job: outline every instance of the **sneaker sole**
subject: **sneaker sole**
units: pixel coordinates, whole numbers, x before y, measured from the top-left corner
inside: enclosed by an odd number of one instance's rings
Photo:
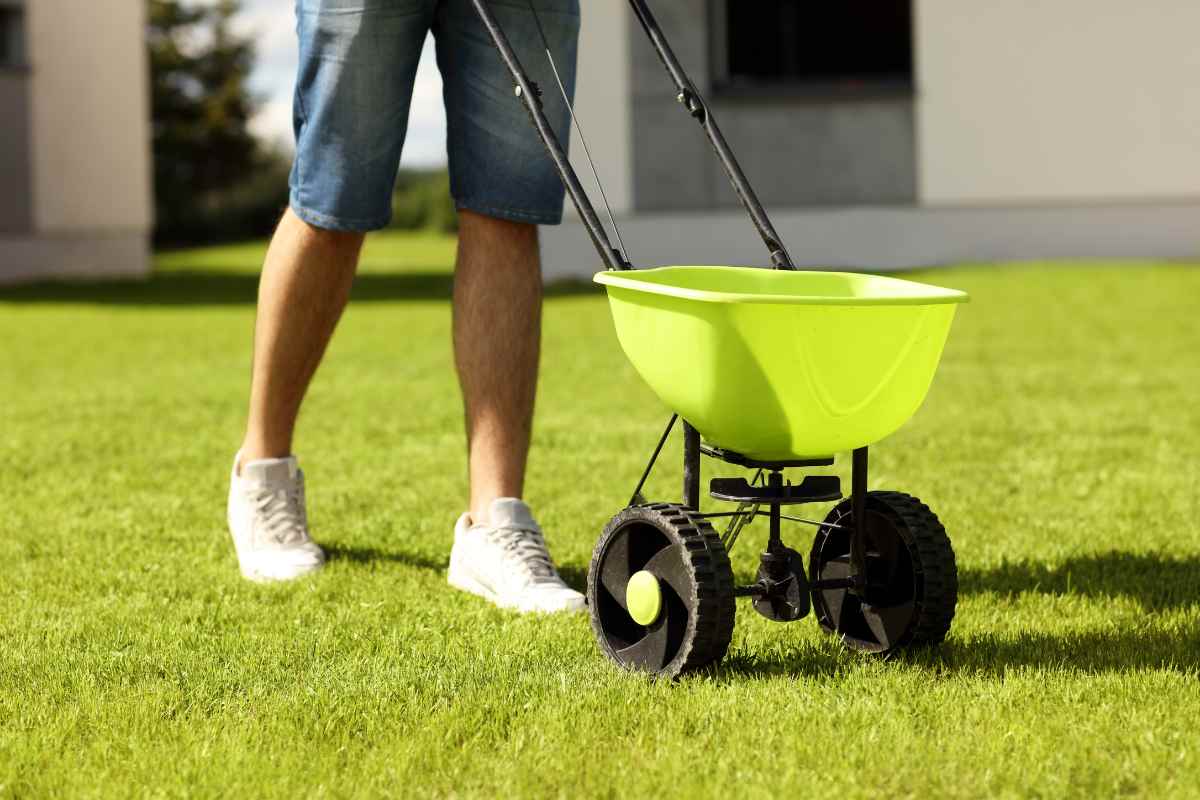
[[[239,563],[239,568],[243,577],[255,583],[273,583],[294,580],[319,571],[323,568],[323,564],[287,567],[286,569],[274,568],[265,569],[243,566]]]
[[[566,606],[550,609],[533,606],[503,599],[488,587],[477,580],[465,570],[455,568],[453,563],[447,574],[447,581],[450,586],[465,592],[481,597],[499,608],[516,611],[520,613],[537,613],[541,614],[570,613],[580,612],[586,609],[586,602],[582,603],[577,606]]]
[[[505,602],[494,592],[461,569],[455,569],[453,563],[447,573],[447,581],[449,585],[460,590],[480,597],[502,608],[515,608],[514,604]]]
[[[284,568],[271,564],[265,569],[254,565],[253,560],[244,558],[242,550],[239,546],[238,538],[234,532],[233,521],[227,510],[226,520],[228,532],[233,543],[241,575],[249,581],[261,584],[283,582],[297,579],[321,570],[326,565],[324,561],[309,564],[293,565]]]

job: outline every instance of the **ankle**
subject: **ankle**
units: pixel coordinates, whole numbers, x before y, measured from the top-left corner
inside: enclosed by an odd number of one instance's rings
[[[236,474],[240,475],[245,464],[255,461],[267,459],[285,458],[291,455],[290,448],[270,447],[260,443],[244,442],[239,451],[236,467]]]
[[[472,495],[467,514],[471,524],[488,526],[492,523],[491,514],[493,503],[498,500],[517,500],[523,502],[522,493],[510,488],[506,491],[485,492]]]

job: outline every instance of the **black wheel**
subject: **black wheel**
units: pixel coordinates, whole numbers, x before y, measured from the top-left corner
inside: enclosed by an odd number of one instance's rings
[[[847,589],[815,589],[811,596],[819,625],[827,632],[840,636],[845,646],[855,650],[889,655],[903,648],[941,643],[950,628],[957,601],[957,574],[955,556],[945,529],[932,511],[918,499],[898,492],[869,492],[867,498],[866,587],[857,594]],[[845,578],[850,576],[850,532],[854,525],[849,498],[830,511],[814,542],[810,558],[811,581]]]
[[[671,503],[627,507],[612,518],[605,528],[595,548],[588,575],[587,593],[593,631],[604,654],[624,668],[674,677],[722,659],[732,636],[735,608],[731,565],[719,536],[707,521],[693,517],[689,509]]]

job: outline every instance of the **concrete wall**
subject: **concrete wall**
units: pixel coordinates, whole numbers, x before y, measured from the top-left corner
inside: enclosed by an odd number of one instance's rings
[[[1192,0],[1003,0],[916,0],[916,35],[920,99],[918,111],[920,199],[929,204],[1014,203],[1200,197],[1200,4]]]
[[[705,0],[656,0],[654,7],[681,60],[704,92],[796,261],[804,265],[882,270],[942,263],[1049,258],[1200,258],[1200,46],[1200,4],[1190,0],[1053,0],[914,0],[917,90],[913,101],[863,100],[848,106],[711,97]],[[763,264],[767,255],[743,214],[725,209],[734,201],[698,127],[673,103],[671,86],[632,17],[626,16],[631,59],[633,211],[621,222],[631,257],[639,265],[694,263]],[[600,264],[581,227],[576,223],[544,230],[545,269],[549,278],[589,276]],[[603,4],[608,14],[625,15],[624,3]]]
[[[612,3],[624,12],[631,59],[630,88],[633,99],[633,164],[635,207],[638,211],[665,209],[706,209],[714,206],[714,174],[711,153],[695,122],[683,111],[675,99],[677,92],[632,12],[622,3]],[[709,83],[707,0],[659,0],[651,5],[663,31],[680,61],[702,92]]]
[[[743,168],[765,204],[793,206],[913,202],[916,193],[914,128],[911,97],[845,97],[833,100],[781,92],[772,96],[724,96],[712,90],[710,11],[720,9],[705,0],[660,0],[652,5],[659,22],[682,65],[703,94]],[[634,183],[635,209],[643,211],[731,208],[739,204],[701,129],[675,102],[675,89],[643,32],[623,4],[611,4],[626,16],[632,61]]]
[[[825,100],[729,101],[718,96],[709,105],[762,202],[770,206],[814,206],[912,204],[916,196],[916,175],[913,104],[910,96]],[[723,171],[708,152],[715,207],[740,207]]]
[[[31,86],[35,228],[46,233],[101,229],[148,229],[151,223],[147,64],[144,45],[144,3],[124,0],[100,0],[82,3],[77,0],[37,0],[27,6],[28,51],[32,69]]]
[[[66,277],[84,279],[136,278],[145,276],[150,270],[151,261],[146,231],[138,230],[126,231],[98,231],[28,235],[11,235],[0,233],[0,284]]]
[[[708,102],[747,175],[765,203],[784,206],[913,203],[916,192],[914,125],[911,96],[844,98],[834,101],[801,96],[745,97],[712,93],[710,0],[658,0],[651,6],[675,53]],[[626,3],[584,3],[576,110],[616,213],[737,208],[739,203],[702,130],[676,103],[674,87]],[[587,186],[593,185],[576,135],[572,139],[572,161]]]
[[[709,0],[658,0],[653,7],[677,54],[702,89],[755,187],[771,207],[928,203],[932,205],[994,204],[1025,205],[1190,199],[1200,196],[1200,52],[1193,42],[1200,25],[1200,4],[1190,0],[1077,0],[990,2],[983,0],[915,0],[916,96],[833,101],[719,96],[710,90]],[[737,204],[696,125],[673,104],[673,88],[624,3],[588,3],[579,111],[600,155],[601,171],[623,209],[642,211],[709,210]],[[626,87],[631,99],[624,103],[619,87]]]
[[[26,50],[30,67],[22,89],[0,82],[0,110],[13,100],[9,95],[23,90],[27,94],[25,188],[17,201],[6,191],[0,206],[0,282],[69,276],[134,276],[148,274],[151,264],[149,241],[152,223],[148,72],[144,43],[144,3],[121,0],[37,0],[26,5]],[[5,142],[4,173],[20,174],[21,166],[7,163],[12,156]]]
[[[32,220],[29,85],[29,73],[20,69],[0,67],[0,141],[0,233],[25,233],[32,228]]]
[[[586,135],[587,142],[614,212],[620,214],[633,208],[632,131],[632,98],[630,92],[629,11],[623,3],[585,1],[581,3],[582,23],[580,37],[575,112]],[[573,128],[570,147],[571,159],[583,183],[599,208],[600,196],[593,188],[593,179],[580,142],[578,129]]]
[[[957,208],[905,206],[828,209],[770,209],[771,218],[796,262],[807,267],[881,271],[942,264],[1037,259],[1200,259],[1200,200],[1192,203],[1083,205],[1052,207],[981,207]],[[680,264],[722,264],[760,266],[768,264],[768,255],[746,216],[733,210],[668,214],[643,213],[622,221],[622,231],[636,266]],[[575,222],[543,229],[543,268],[548,279],[587,278],[603,267],[581,225]]]

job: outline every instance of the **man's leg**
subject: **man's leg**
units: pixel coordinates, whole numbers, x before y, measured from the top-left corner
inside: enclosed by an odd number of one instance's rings
[[[542,287],[536,225],[505,221],[462,209],[459,215],[459,239],[455,281],[453,332],[456,364],[464,399],[469,456],[470,512],[473,522],[486,524],[489,506],[496,497],[521,497],[531,432],[538,368]]]
[[[272,239],[261,276],[259,289],[248,424],[242,446],[241,463],[290,455],[293,432],[301,402],[348,298],[364,234],[323,230],[302,221],[289,209],[284,215]]]
[[[454,292],[454,340],[456,364],[464,398],[469,457],[470,509],[457,520],[447,579],[452,586],[480,595],[498,605],[526,612],[580,611],[585,608],[585,597],[563,583],[549,555],[541,529],[521,497],[532,424],[539,355],[542,287],[536,225],[506,221],[460,208],[458,256]]]
[[[403,144],[415,75],[436,4],[426,0],[390,0],[386,3],[339,2],[296,0],[299,63],[295,91],[296,153],[289,181],[289,205],[272,242],[261,280],[249,422],[244,443],[244,460],[287,455],[300,403],[346,302],[365,231],[383,228],[390,220],[392,195]]]
[[[311,540],[306,509],[304,476],[291,452],[293,433],[301,402],[347,301],[365,231],[387,225],[418,61],[437,5],[430,0],[390,0],[386,4],[296,0],[299,54],[294,106],[296,153],[289,180],[289,206],[274,235],[260,281],[248,423],[239,458],[231,472],[227,518],[243,575],[256,580],[290,579],[320,569],[325,553]]]
[[[542,529],[521,497],[530,438],[539,357],[541,281],[536,224],[555,224],[562,219],[563,187],[524,110],[512,93],[512,84],[471,0],[439,1],[433,27],[446,107],[451,190],[460,215],[460,241],[454,297],[454,340],[457,366],[464,399],[469,453],[470,507],[457,521],[447,578],[452,586],[479,595],[498,605],[528,612],[581,611],[586,599],[564,583],[553,564]],[[492,3],[494,13],[535,80],[546,86],[554,86],[539,26],[561,65],[568,94],[572,88],[579,15],[578,0],[538,0],[541,27],[524,4]],[[564,100],[548,91],[543,106],[561,140],[566,141],[570,113]]]
[[[338,233],[312,227],[289,210],[283,217],[272,240],[260,280],[249,417],[242,448],[231,475],[227,515],[241,571],[248,578],[259,581],[292,579],[319,569],[325,561],[324,551],[310,538],[304,499],[304,478],[290,447],[299,406],[348,298],[363,235],[359,233]]]

